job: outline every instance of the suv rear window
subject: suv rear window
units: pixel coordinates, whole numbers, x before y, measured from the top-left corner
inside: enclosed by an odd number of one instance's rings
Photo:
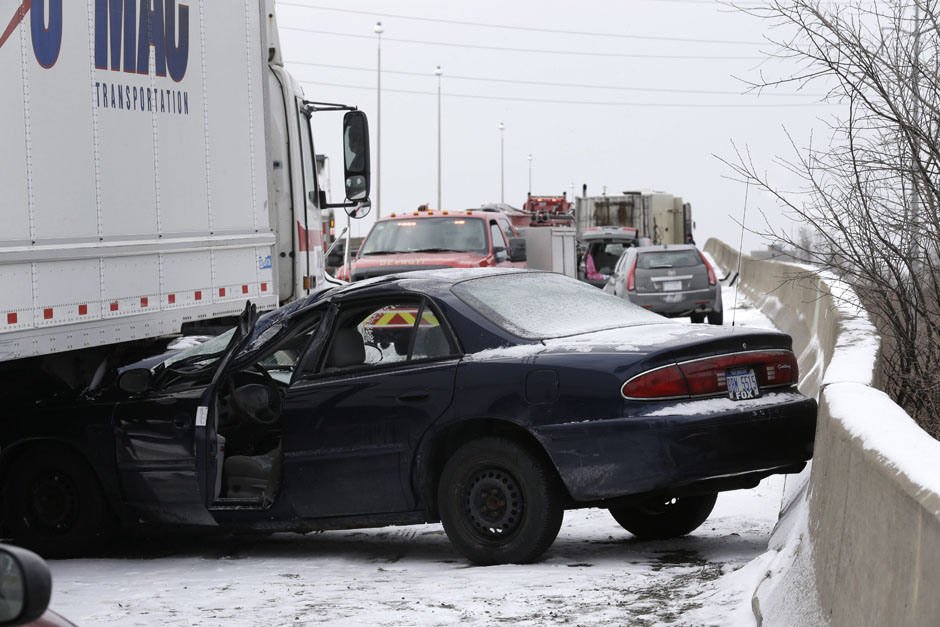
[[[610,274],[624,251],[628,248],[633,245],[633,242],[615,241],[611,242],[593,242],[589,244],[588,253],[591,257],[597,271],[603,274]]]
[[[642,269],[673,268],[691,267],[703,264],[702,259],[696,250],[683,250],[667,251],[646,252],[638,255],[637,268]]]

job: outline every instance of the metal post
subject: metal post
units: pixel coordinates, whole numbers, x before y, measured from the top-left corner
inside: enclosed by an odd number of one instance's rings
[[[442,102],[441,95],[441,82],[442,70],[440,66],[437,66],[435,72],[437,79],[437,97],[438,101],[437,114],[437,210],[443,210],[442,197],[442,169],[441,165],[442,151],[442,127],[441,123],[442,119],[441,106]]]
[[[528,167],[529,165],[528,172],[528,195],[531,195],[532,187],[532,161],[533,157],[531,153],[528,156]]]
[[[504,189],[504,132],[505,126],[501,121],[498,126],[498,129],[500,133],[500,200],[501,204],[505,204]]]
[[[376,159],[375,176],[376,180],[375,193],[375,206],[377,219],[381,217],[381,37],[384,31],[381,21],[378,21],[373,29],[377,36],[377,100],[376,123]]]

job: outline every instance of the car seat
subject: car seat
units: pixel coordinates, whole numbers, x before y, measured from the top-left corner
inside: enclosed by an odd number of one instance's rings
[[[347,327],[339,330],[336,334],[325,364],[325,369],[339,369],[362,364],[365,360],[365,349],[362,336],[355,327]]]
[[[274,500],[279,486],[281,463],[281,450],[279,446],[261,455],[234,455],[225,459],[223,477],[225,498],[255,501],[265,506],[270,505]]]

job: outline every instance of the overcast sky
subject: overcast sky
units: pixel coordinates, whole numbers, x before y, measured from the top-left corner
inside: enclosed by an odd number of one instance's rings
[[[441,66],[442,207],[461,209],[501,200],[520,207],[528,191],[531,162],[531,191],[536,194],[580,193],[584,183],[590,196],[632,189],[656,189],[680,196],[692,205],[698,243],[714,236],[736,246],[741,238],[740,220],[748,197],[747,224],[758,227],[762,208],[780,225],[777,209],[751,189],[728,179],[731,170],[713,155],[733,157],[733,142],[745,147],[783,183],[792,184],[771,162],[775,155],[791,155],[784,126],[804,145],[815,126],[818,141],[823,127],[817,120],[836,112],[816,95],[783,90],[772,95],[747,95],[741,78],[755,79],[760,71],[780,72],[780,63],[766,63],[768,24],[711,0],[476,1],[278,0],[278,15],[286,62],[310,99],[355,104],[369,114],[372,134],[373,197],[384,214],[437,203],[438,80],[434,68]],[[339,114],[320,113],[315,122],[317,150],[330,156],[333,188],[340,189]],[[375,23],[381,20],[381,116],[377,115],[378,49]],[[758,237],[744,234],[745,251],[762,245]],[[499,123],[503,125],[501,182]],[[377,133],[381,131],[381,161],[377,160]],[[376,194],[376,166],[382,185]]]

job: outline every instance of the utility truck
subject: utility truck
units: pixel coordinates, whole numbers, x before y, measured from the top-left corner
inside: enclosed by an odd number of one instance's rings
[[[0,15],[0,111],[5,122],[4,147],[0,154],[0,214],[5,225],[0,234],[0,377],[9,392],[43,372],[75,388],[86,384],[104,358],[190,327],[235,318],[249,300],[263,310],[303,297],[329,279],[324,272],[321,212],[335,206],[363,215],[369,205],[368,122],[354,107],[306,101],[297,82],[283,67],[273,0],[216,1],[204,0],[89,0],[82,2],[49,0],[19,5],[10,20]],[[319,110],[343,111],[346,202],[331,206],[318,184],[310,116]]]
[[[541,226],[574,226],[574,216],[571,205],[567,197],[567,192],[559,196],[555,195],[533,195],[529,192],[523,207],[522,212],[525,217],[525,221],[514,222],[518,227]]]
[[[636,229],[636,236],[655,244],[675,244],[686,243],[692,234],[693,226],[690,203],[684,202],[682,198],[668,193],[656,191],[625,191],[620,195],[586,196],[586,185],[583,194],[575,200],[576,225],[579,237],[593,227],[630,227]]]
[[[576,230],[579,248],[578,278],[598,287],[603,287],[623,252],[630,247],[646,244],[682,244],[691,242],[693,225],[691,214],[691,204],[683,201],[681,197],[658,191],[625,191],[620,195],[587,196],[585,185],[582,196],[575,199]]]

